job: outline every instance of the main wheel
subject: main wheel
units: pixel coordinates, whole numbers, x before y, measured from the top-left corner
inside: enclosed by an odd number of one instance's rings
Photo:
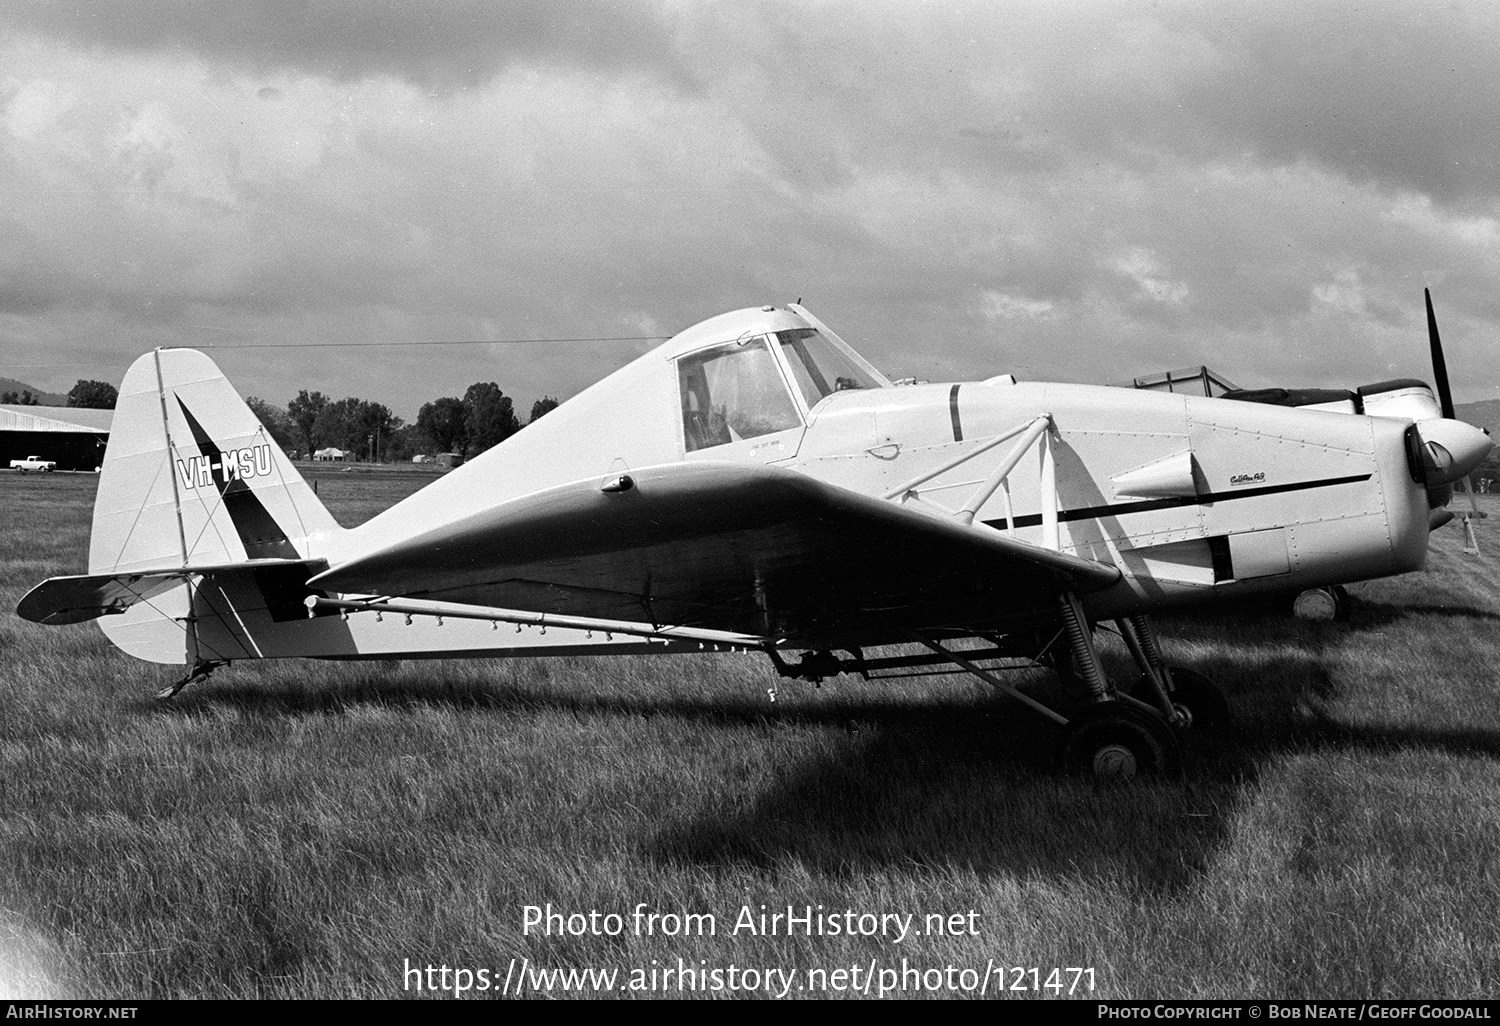
[[[1231,716],[1227,703],[1222,693],[1210,679],[1195,671],[1178,667],[1171,667],[1173,687],[1170,697],[1173,705],[1184,714],[1186,721],[1182,728],[1208,732],[1224,730],[1230,726]]]
[[[1064,767],[1099,779],[1124,781],[1140,776],[1175,777],[1181,770],[1181,757],[1177,741],[1163,719],[1153,713],[1122,702],[1112,701],[1090,706],[1070,721],[1058,744],[1058,758]]]

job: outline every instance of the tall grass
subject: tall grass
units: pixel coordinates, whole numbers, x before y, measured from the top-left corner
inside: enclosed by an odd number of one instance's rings
[[[1097,997],[1493,996],[1499,983],[1500,699],[1497,695],[1500,536],[1481,526],[1482,559],[1461,556],[1455,528],[1436,533],[1427,572],[1358,586],[1350,624],[1308,624],[1256,609],[1202,613],[1161,622],[1170,657],[1218,679],[1240,723],[1229,741],[1189,740],[1183,780],[1112,788],[1054,774],[1050,736],[1033,717],[960,677],[787,686],[774,706],[765,695],[775,677],[757,657],[722,655],[586,659],[330,664],[300,661],[237,664],[165,704],[150,697],[174,672],[119,655],[92,626],[40,628],[8,613],[27,588],[50,574],[83,572],[94,477],[0,478],[0,646],[0,995],[382,997],[414,994],[403,968],[441,964],[505,972],[512,957],[545,967],[744,967],[955,966],[1094,967]],[[878,913],[975,913],[978,935],[877,938],[730,935],[737,913],[763,904]],[[561,911],[715,913],[716,936],[523,936],[523,906],[549,904]],[[346,475],[319,490],[345,523],[366,518],[421,482]]]

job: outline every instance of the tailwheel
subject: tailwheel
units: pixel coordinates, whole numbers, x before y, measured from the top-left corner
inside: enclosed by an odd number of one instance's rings
[[[1298,594],[1293,600],[1292,611],[1297,618],[1322,622],[1347,622],[1350,614],[1350,598],[1346,588],[1340,585],[1308,589]]]
[[[1163,719],[1151,712],[1117,700],[1091,705],[1069,721],[1059,742],[1058,757],[1063,766],[1099,779],[1124,781],[1140,776],[1175,777],[1181,770],[1181,756],[1177,741]]]
[[[1216,732],[1228,729],[1231,723],[1231,716],[1227,702],[1218,687],[1207,677],[1195,671],[1178,667],[1171,667],[1173,687],[1170,698],[1174,707],[1184,718],[1180,729],[1189,729],[1200,732]]]

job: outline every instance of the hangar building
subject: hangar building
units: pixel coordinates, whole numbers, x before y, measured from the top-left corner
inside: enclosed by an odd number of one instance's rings
[[[112,423],[114,410],[0,404],[0,469],[8,469],[11,460],[35,455],[56,462],[59,470],[93,471],[101,466]]]

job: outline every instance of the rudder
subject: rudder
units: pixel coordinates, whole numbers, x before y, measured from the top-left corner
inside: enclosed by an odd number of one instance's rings
[[[131,366],[122,382],[96,499],[90,546],[89,573],[104,574],[270,558],[293,559],[317,558],[342,530],[212,360],[194,349],[167,349],[145,354]]]
[[[89,559],[90,575],[130,575],[184,568],[216,568],[209,576],[255,579],[256,569],[235,570],[232,566],[253,561],[318,560],[343,531],[213,361],[201,352],[184,349],[160,349],[138,358],[122,381],[95,504]],[[199,644],[205,576],[195,573],[120,612],[99,618],[100,627],[115,645],[140,659],[193,666],[207,660],[255,655],[254,646],[222,651]],[[256,607],[272,601],[253,589],[246,597]]]

